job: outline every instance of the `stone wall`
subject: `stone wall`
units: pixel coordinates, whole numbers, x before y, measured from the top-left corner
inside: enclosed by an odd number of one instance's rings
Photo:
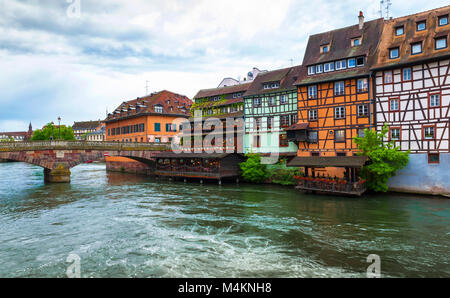
[[[450,196],[450,153],[440,154],[440,164],[428,164],[428,154],[411,154],[409,164],[405,168],[398,172],[396,176],[392,177],[389,181],[389,190],[394,191],[401,192],[425,194]]]
[[[106,157],[106,167],[107,171],[127,173],[147,175],[151,175],[155,169],[148,165],[134,160],[122,157]]]

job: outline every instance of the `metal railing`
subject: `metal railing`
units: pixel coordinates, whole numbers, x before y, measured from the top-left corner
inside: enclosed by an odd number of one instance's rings
[[[116,151],[147,151],[145,150],[154,151],[166,151],[171,149],[170,144],[152,143],[133,143],[111,142],[85,141],[34,141],[32,142],[0,142],[0,151],[4,152],[13,151],[24,151],[47,150],[100,150],[109,151],[107,150]]]

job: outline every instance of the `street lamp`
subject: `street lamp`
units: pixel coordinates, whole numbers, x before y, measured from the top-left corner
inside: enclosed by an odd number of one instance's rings
[[[53,132],[54,128],[54,124],[55,123],[51,122],[52,132],[51,140],[53,141],[54,139]]]
[[[59,141],[61,138],[61,124],[60,126],[61,117],[58,117],[59,125]]]

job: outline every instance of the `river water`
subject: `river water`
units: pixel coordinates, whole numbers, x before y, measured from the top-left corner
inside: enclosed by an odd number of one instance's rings
[[[289,187],[227,184],[223,185],[159,181],[148,177],[106,172],[104,164],[82,165],[72,168],[72,184],[44,184],[42,168],[22,163],[0,163],[0,277],[66,277],[66,270],[72,263],[66,261],[70,254],[79,255],[81,277],[365,277],[369,264],[366,258],[373,253],[380,256],[382,277],[449,277],[450,199],[394,194],[350,198],[310,195],[303,194]]]

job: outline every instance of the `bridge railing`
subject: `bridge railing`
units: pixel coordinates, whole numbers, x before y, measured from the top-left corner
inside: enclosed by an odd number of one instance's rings
[[[141,150],[164,151],[170,150],[170,144],[152,143],[133,143],[111,142],[80,141],[34,141],[32,142],[0,142],[0,151],[4,152],[11,151],[24,151],[47,150],[82,150],[127,151]]]

